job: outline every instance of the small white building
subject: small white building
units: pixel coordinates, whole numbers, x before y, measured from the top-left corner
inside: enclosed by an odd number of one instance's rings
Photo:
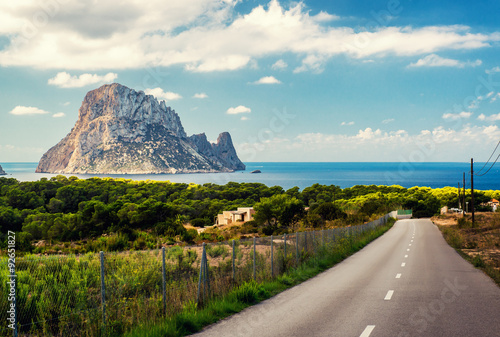
[[[493,212],[495,212],[497,209],[499,205],[499,201],[495,199],[492,199],[486,204],[491,207]]]
[[[251,207],[240,207],[236,210],[232,211],[223,211],[223,213],[218,215],[216,221],[216,225],[227,225],[239,222],[242,223],[253,220],[253,215],[255,214],[255,210]]]

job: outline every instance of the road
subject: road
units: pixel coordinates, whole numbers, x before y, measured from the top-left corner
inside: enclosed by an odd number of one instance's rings
[[[437,227],[429,220],[400,220],[384,235],[341,263],[317,276],[270,299],[245,310],[203,330],[194,336],[202,337],[241,336],[249,337],[286,336],[308,337],[315,336],[407,337],[412,336],[440,337],[447,336],[459,337],[500,336],[500,288],[485,275],[463,259],[446,243]]]

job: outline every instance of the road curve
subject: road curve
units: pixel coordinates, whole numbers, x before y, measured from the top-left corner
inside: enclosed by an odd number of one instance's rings
[[[245,310],[203,330],[194,336],[200,337],[243,336],[247,337],[304,336],[407,337],[411,336],[442,337],[500,336],[500,289],[486,276],[463,259],[446,243],[437,227],[429,220],[400,220],[384,235],[341,263],[317,276],[270,299]]]

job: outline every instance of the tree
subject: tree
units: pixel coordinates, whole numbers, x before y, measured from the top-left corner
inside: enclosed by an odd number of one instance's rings
[[[413,216],[417,218],[422,217],[430,217],[438,213],[441,205],[439,199],[432,195],[429,190],[421,189],[413,189],[409,189],[410,194],[408,195],[406,200],[403,206],[407,209],[412,209]]]
[[[325,202],[320,204],[309,212],[319,215],[323,220],[334,220],[340,218],[344,218],[346,217],[346,213],[345,213],[337,206],[334,203],[330,202]]]
[[[288,227],[295,224],[299,220],[300,220],[304,213],[304,207],[303,202],[286,194],[277,194],[267,198],[263,198],[254,206],[255,212],[254,218],[256,222],[262,225],[265,224],[274,228],[284,227]]]
[[[23,219],[19,211],[19,210],[13,208],[8,206],[0,206],[0,229],[4,232],[9,230],[14,231],[20,231],[21,229]]]

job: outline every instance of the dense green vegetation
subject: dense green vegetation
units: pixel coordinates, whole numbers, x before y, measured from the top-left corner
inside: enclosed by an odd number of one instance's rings
[[[80,179],[73,177],[58,176],[50,179],[43,178],[33,182],[20,182],[12,178],[0,177],[0,235],[5,236],[8,230],[17,232],[17,251],[43,252],[32,244],[41,240],[53,242],[81,242],[77,247],[66,244],[68,251],[78,253],[101,250],[110,251],[115,250],[155,248],[159,241],[168,243],[209,241],[229,239],[216,232],[198,233],[194,230],[186,230],[184,225],[188,223],[198,227],[212,225],[217,214],[225,210],[254,206],[257,212],[255,222],[248,225],[247,230],[267,235],[295,230],[300,226],[310,228],[320,228],[326,225],[332,226],[341,218],[343,224],[358,223],[369,220],[373,215],[382,214],[397,208],[411,208],[415,217],[432,216],[444,205],[457,207],[457,188],[432,189],[415,187],[408,189],[398,186],[358,186],[342,189],[335,185],[328,186],[315,184],[301,191],[296,186],[286,191],[279,186],[269,187],[259,183],[229,183],[225,185],[206,184],[202,185],[103,178]],[[476,191],[475,196],[476,204],[500,197],[499,191]],[[1,248],[5,248],[5,237],[1,237]]]

